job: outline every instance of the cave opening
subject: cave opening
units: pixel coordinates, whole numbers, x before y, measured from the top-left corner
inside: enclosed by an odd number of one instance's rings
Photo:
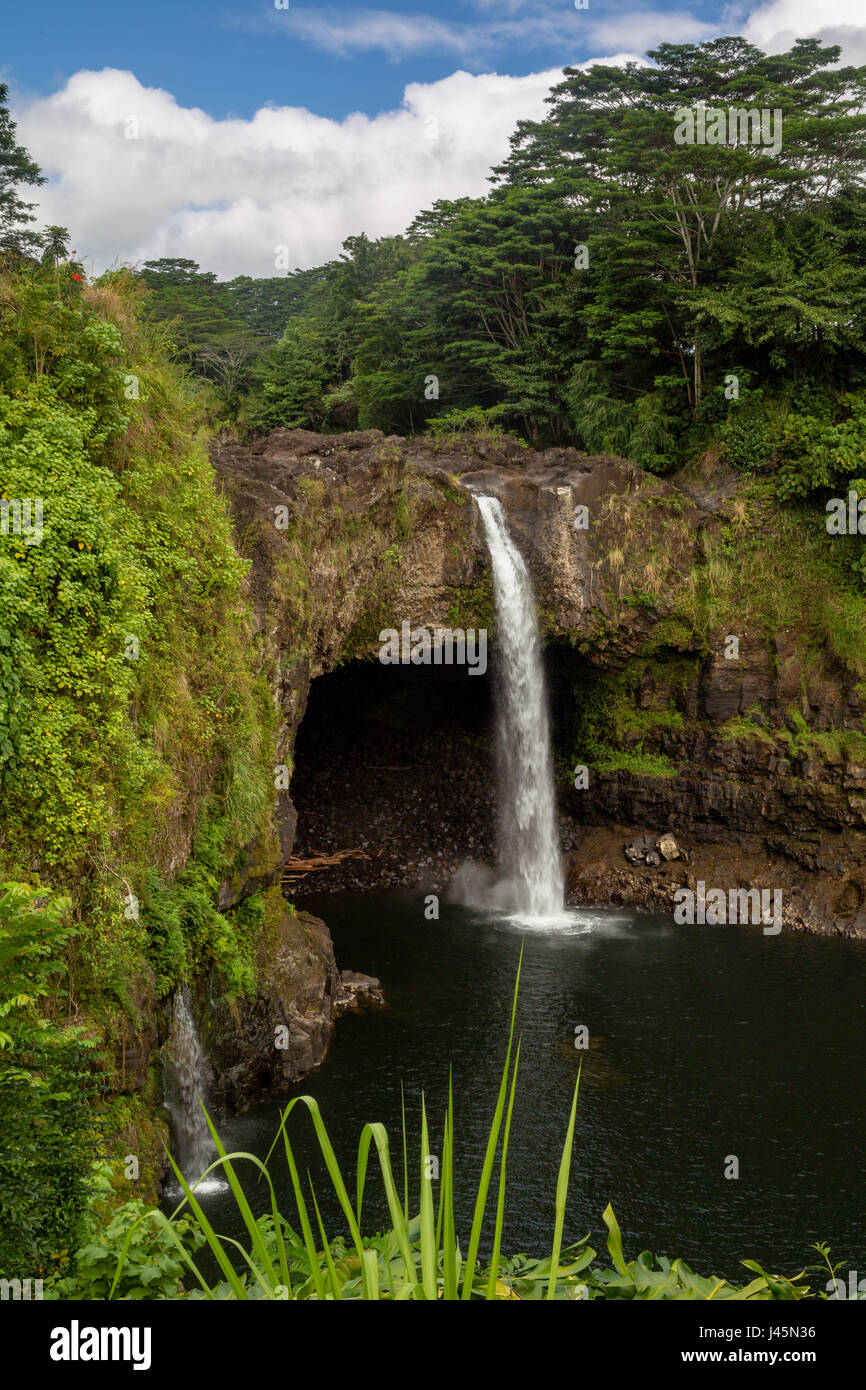
[[[377,661],[356,661],[313,679],[296,742],[291,794],[298,816],[294,856],[300,858],[349,850],[360,852],[337,866],[309,873],[303,878],[303,892],[423,885],[442,888],[466,857],[491,860],[495,852],[496,778],[494,744],[494,710],[491,674],[469,676],[466,666],[384,665]]]

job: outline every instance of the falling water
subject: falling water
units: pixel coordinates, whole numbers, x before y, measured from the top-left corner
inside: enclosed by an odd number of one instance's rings
[[[176,1146],[176,1161],[188,1182],[196,1180],[216,1155],[199,1098],[206,1102],[208,1068],[185,993],[179,989],[174,996],[167,1052],[167,1101],[172,1120]]]
[[[524,560],[512,541],[500,502],[491,496],[476,497],[492,564],[499,653],[497,693],[498,712],[497,727],[500,823],[500,860],[509,880],[508,889],[514,911],[524,918],[542,920],[560,917],[564,911],[563,876],[559,848],[545,679],[533,589]]]

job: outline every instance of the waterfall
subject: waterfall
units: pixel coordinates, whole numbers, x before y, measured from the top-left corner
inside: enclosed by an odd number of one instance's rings
[[[528,570],[509,533],[501,502],[489,496],[476,496],[492,566],[497,626],[497,741],[499,784],[499,846],[501,866],[508,877],[507,891],[514,911],[525,918],[545,920],[564,915],[564,891],[555,800],[546,686],[534,596]]]
[[[166,1059],[167,1103],[171,1116],[176,1145],[175,1160],[188,1182],[195,1181],[214,1158],[215,1151],[199,1098],[205,1102],[209,1071],[184,989],[178,989],[174,996]]]

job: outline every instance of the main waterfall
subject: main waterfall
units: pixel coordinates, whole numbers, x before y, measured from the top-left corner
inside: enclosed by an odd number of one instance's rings
[[[499,846],[501,866],[507,877],[506,892],[514,914],[539,924],[564,915],[564,891],[555,801],[546,685],[534,595],[527,567],[511,538],[500,501],[488,496],[476,496],[492,566],[497,626],[497,743],[499,778]]]

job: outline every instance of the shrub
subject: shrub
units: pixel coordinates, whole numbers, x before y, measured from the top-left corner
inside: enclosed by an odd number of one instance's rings
[[[0,1132],[3,1146],[0,1161],[0,1273],[14,1277],[34,1277],[49,1269],[74,1240],[84,1212],[95,1131],[93,1115],[88,1103],[99,1082],[93,1071],[92,1045],[77,1028],[60,1025],[44,1014],[45,1004],[65,968],[60,955],[73,934],[68,899],[19,882],[0,885]]]

